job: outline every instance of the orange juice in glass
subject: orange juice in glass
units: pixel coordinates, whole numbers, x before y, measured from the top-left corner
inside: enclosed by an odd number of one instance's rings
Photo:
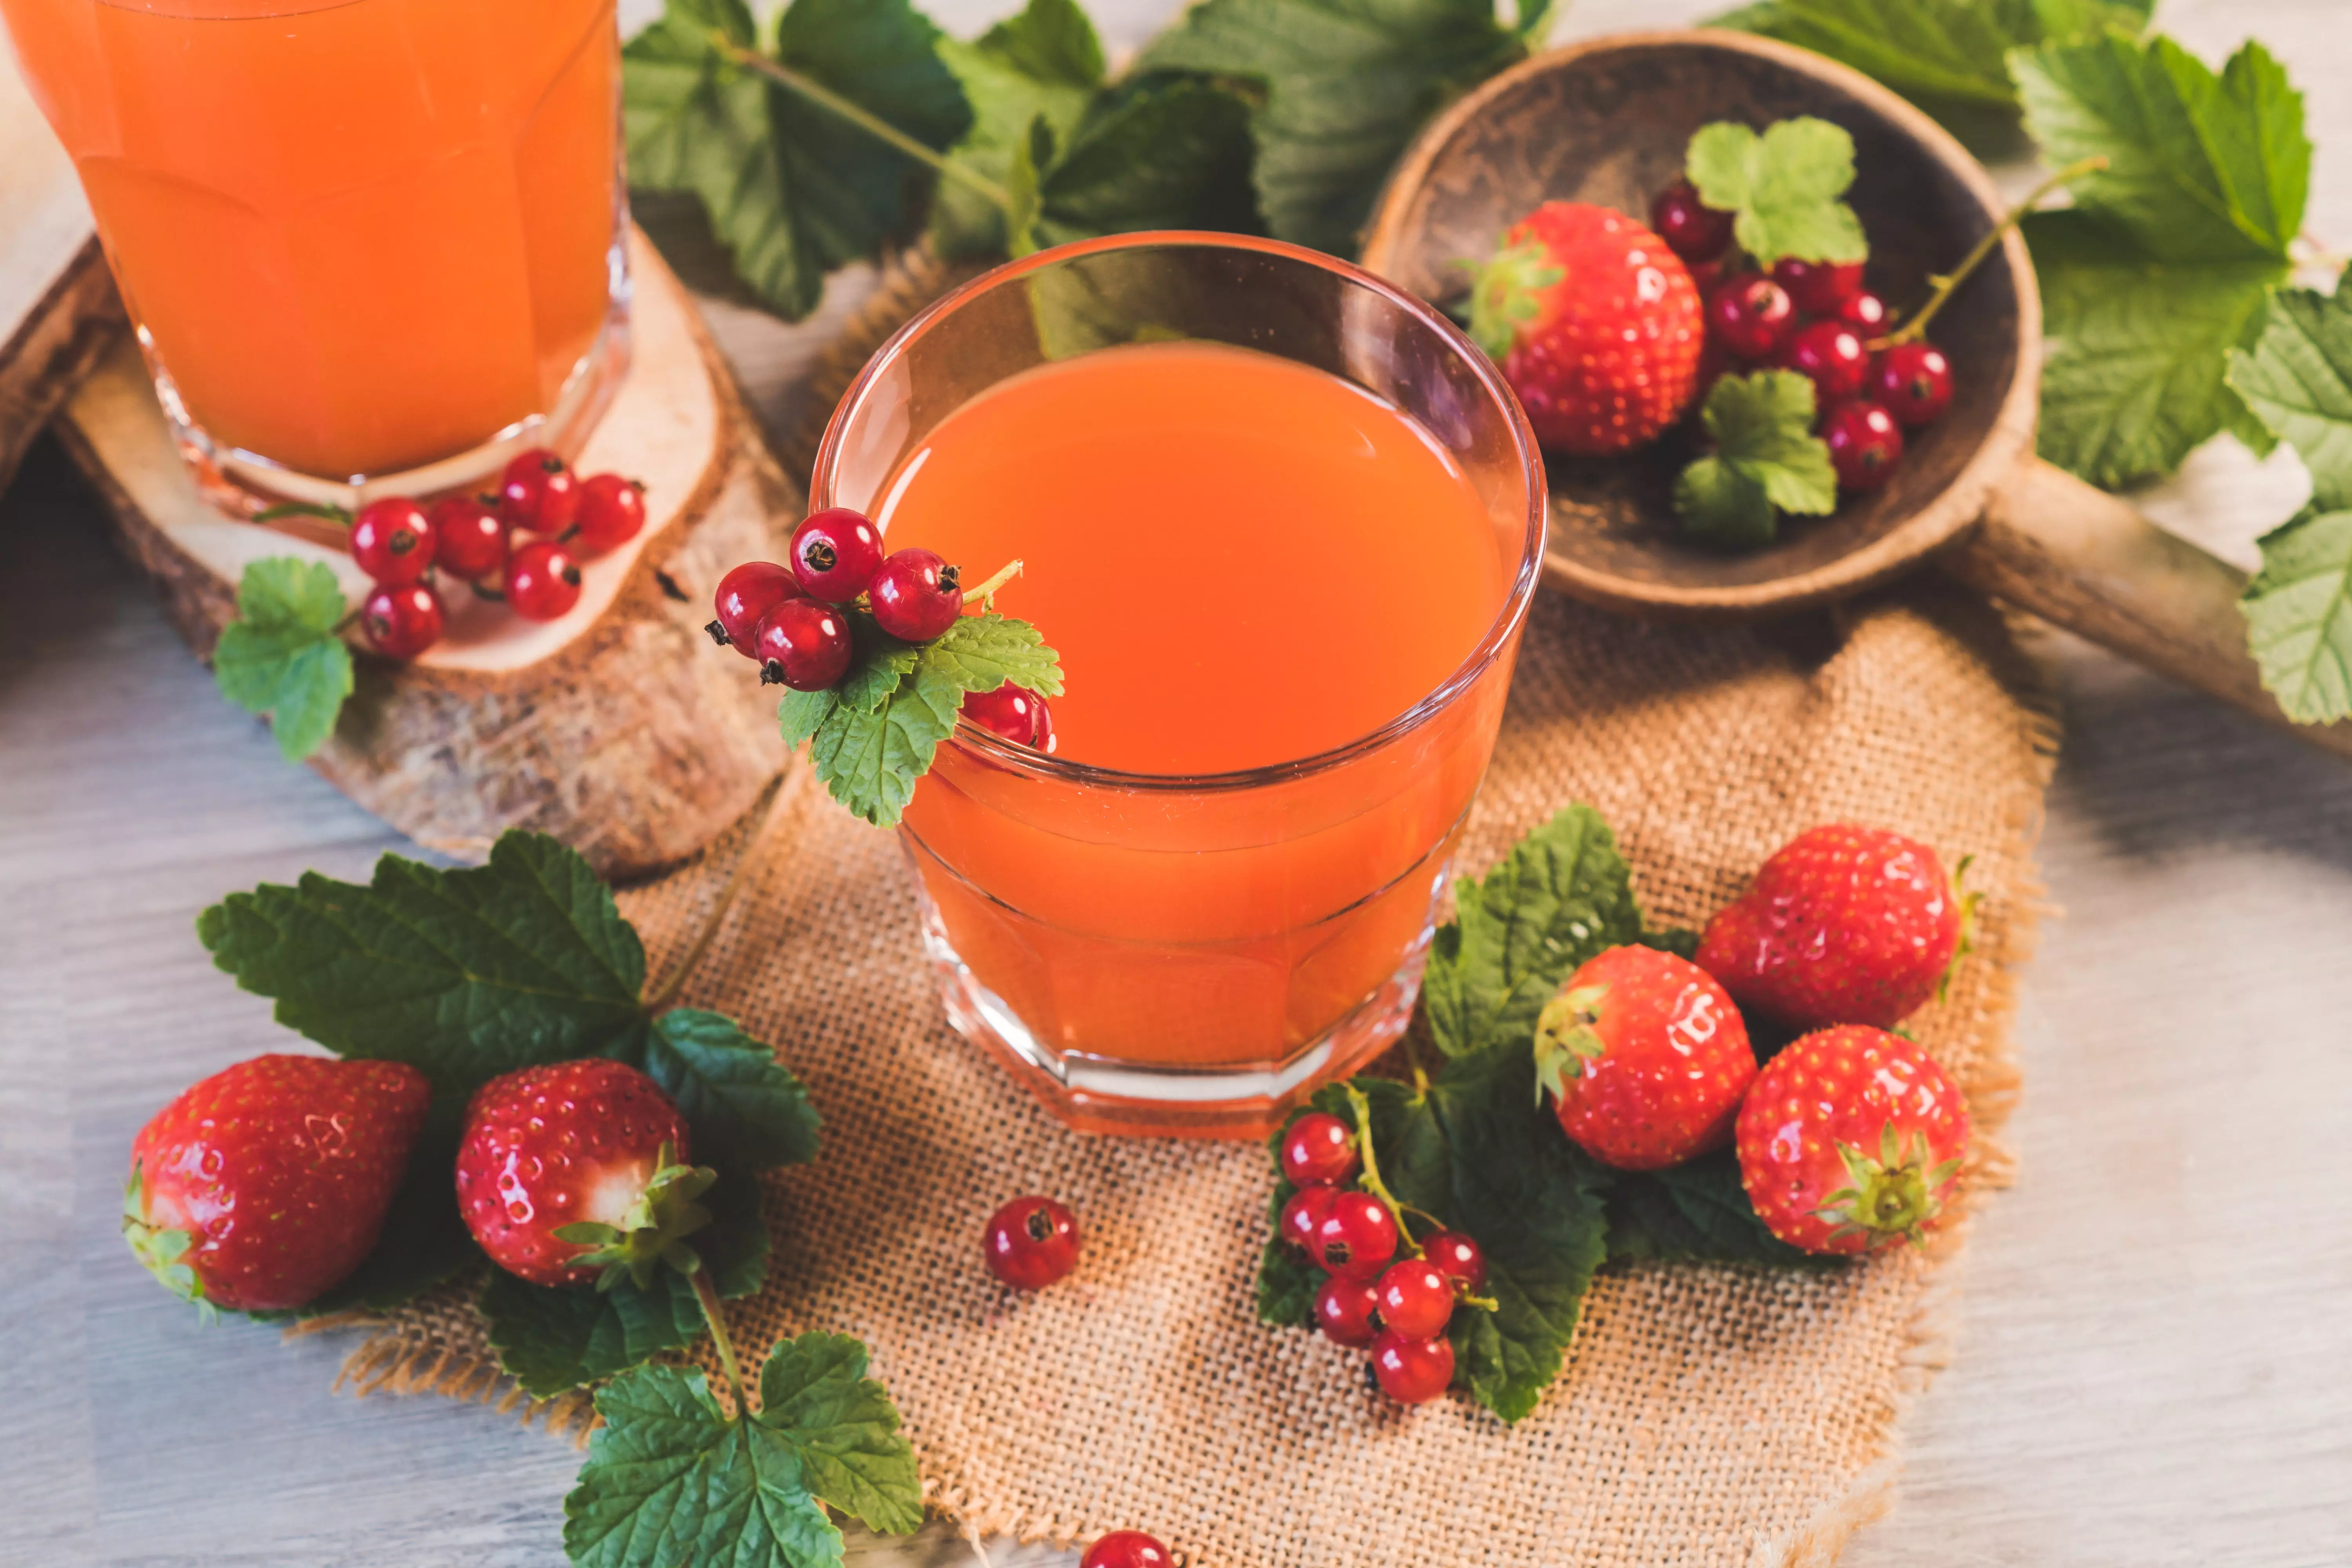
[[[75,162],[109,258],[181,448],[216,500],[250,508],[254,496],[348,502],[371,493],[427,492],[473,481],[527,445],[575,448],[612,393],[626,358],[623,201],[617,153],[618,43],[614,0],[0,0],[0,12],[35,97]]]
[[[931,308],[885,347],[843,400],[818,458],[814,504],[856,506],[877,519],[891,547],[926,546],[982,576],[1011,557],[1026,563],[999,604],[1036,625],[1064,660],[1051,756],[960,724],[904,813],[903,838],[921,884],[924,932],[951,1018],[1070,1123],[1093,1131],[1239,1136],[1264,1131],[1297,1096],[1378,1055],[1408,1024],[1450,855],[1490,755],[1545,534],[1545,488],[1532,437],[1493,367],[1432,309],[1342,262],[1275,242],[1202,235],[1139,235],[1066,247],[999,269]]]

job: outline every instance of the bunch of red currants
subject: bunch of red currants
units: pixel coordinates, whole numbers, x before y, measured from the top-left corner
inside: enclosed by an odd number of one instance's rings
[[[439,640],[446,620],[441,595],[427,579],[435,572],[468,584],[482,596],[499,598],[527,621],[551,621],[570,611],[580,596],[579,559],[610,551],[635,537],[646,521],[642,484],[611,472],[579,479],[560,456],[535,447],[509,460],[495,492],[448,496],[428,508],[407,497],[372,500],[349,518],[349,552],[374,584],[358,616],[373,650],[389,658],[412,660]],[[321,515],[345,521],[341,509],[287,505],[262,515]]]
[[[1283,1173],[1297,1189],[1284,1206],[1277,1224],[1280,1240],[1299,1249],[1328,1276],[1318,1289],[1311,1312],[1320,1332],[1339,1344],[1370,1348],[1372,1373],[1381,1390],[1399,1402],[1417,1404],[1434,1398],[1453,1383],[1455,1352],[1445,1332],[1458,1304],[1476,1301],[1486,1284],[1486,1264],[1478,1243],[1460,1232],[1442,1229],[1416,1244],[1398,1210],[1382,1195],[1351,1184],[1361,1166],[1354,1133],[1340,1117],[1311,1110],[1286,1128],[1278,1151]]]
[[[1706,206],[1687,181],[1678,180],[1657,194],[1651,206],[1651,226],[1688,266],[1703,291],[1706,339],[1701,360],[1697,402],[1702,403],[1717,376],[1735,364],[1752,369],[1780,368],[1804,374],[1816,387],[1817,430],[1827,446],[1841,488],[1856,492],[1877,489],[1890,479],[1903,459],[1906,429],[1927,426],[1943,413],[1954,395],[1950,361],[1933,342],[1888,333],[1889,310],[1879,296],[1864,289],[1864,264],[1809,262],[1785,257],[1766,272],[1729,267],[1735,215]]]

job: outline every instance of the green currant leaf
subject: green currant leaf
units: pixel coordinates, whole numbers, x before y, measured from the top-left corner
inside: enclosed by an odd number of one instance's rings
[[[677,1106],[692,1131],[694,1157],[699,1163],[754,1171],[814,1162],[820,1149],[819,1119],[802,1083],[776,1059],[772,1048],[749,1036],[734,1021],[713,1012],[680,1007],[667,1011],[655,1020],[641,1066]]]
[[[1815,1257],[1778,1239],[1764,1225],[1744,1191],[1736,1153],[1727,1148],[1655,1173],[1616,1173],[1608,1194],[1609,1252],[1612,1260],[1685,1260],[1748,1262],[1781,1267],[1838,1268],[1843,1260]]]
[[[343,703],[353,689],[353,660],[336,629],[345,612],[345,601],[334,574],[327,565],[293,557],[274,557],[249,563],[239,580],[237,618],[225,626],[212,656],[216,683],[226,698],[251,713],[270,715],[273,733],[286,760],[301,761],[316,752],[332,732]]]
[[[974,43],[942,38],[937,47],[940,58],[956,78],[973,113],[972,127],[952,151],[951,158],[1003,186],[1013,184],[1016,157],[1028,163],[1032,179],[1036,172],[1032,144],[1034,128],[1043,121],[1048,150],[1069,142],[1104,79],[1104,57],[1097,35],[1076,0],[1030,0],[1024,11],[997,24]],[[930,230],[935,247],[950,258],[1003,254],[1008,248],[1005,215],[997,204],[953,180],[940,182],[931,211]]]
[[[1793,371],[1772,370],[1719,376],[1702,408],[1702,419],[1716,449],[1689,465],[1677,479],[1674,502],[1686,530],[1725,544],[1750,544],[1767,542],[1774,536],[1778,510],[1825,515],[1835,508],[1837,482],[1826,444],[1812,433],[1815,393],[1811,381]]]
[[[2352,717],[2352,510],[2323,510],[2315,502],[2262,540],[2263,566],[2249,584],[2240,605],[2248,625],[2250,648],[2261,668],[2263,681],[2290,720],[2308,724]]]
[[[1736,214],[1735,239],[1763,268],[1789,256],[1807,261],[1855,262],[1866,259],[1869,248],[1859,218],[1842,198],[1854,178],[1853,138],[1841,125],[1802,115],[1772,122],[1761,134],[1745,124],[1722,121],[1704,127],[1691,137],[1685,154],[1685,174],[1706,205]]]
[[[2340,282],[2334,296],[2305,289],[2283,289],[2271,296],[2252,344],[2231,351],[2229,380],[2237,395],[2267,429],[2294,447],[2313,476],[2315,505],[2328,511],[2352,508],[2352,296]]]
[[[1254,150],[1248,105],[1237,96],[1206,80],[1160,78],[1124,86],[1097,96],[1082,123],[1055,143],[1066,149],[1039,175],[1034,237],[1039,245],[1060,244],[1112,233],[1182,228],[1255,233],[1262,229],[1249,180]]]
[[[910,1445],[899,1430],[900,1417],[881,1383],[866,1377],[867,1347],[851,1336],[811,1332],[775,1344],[761,1376],[761,1408],[755,1420],[782,1438],[802,1462],[804,1483],[819,1500],[878,1532],[908,1534],[921,1527],[924,1513],[920,1483]]]

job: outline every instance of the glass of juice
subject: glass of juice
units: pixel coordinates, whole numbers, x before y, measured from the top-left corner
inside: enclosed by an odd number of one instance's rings
[[[0,0],[0,12],[33,94],[75,162],[113,271],[180,447],[215,501],[249,511],[273,499],[352,503],[376,493],[428,493],[476,481],[527,446],[576,449],[614,390],[626,360],[625,214],[618,156],[618,39],[614,0]]]
[[[1521,413],[1494,368],[1433,309],[1340,260],[1276,242],[1213,234],[1127,235],[1045,251],[988,274],[924,311],[873,359],[834,415],[813,476],[814,504],[866,510],[894,547],[935,549],[974,581],[1016,557],[1025,564],[997,606],[1034,624],[1060,654],[1067,689],[1051,704],[1056,750],[1046,755],[962,721],[913,795],[901,836],[920,883],[922,929],[950,1018],[1074,1127],[1103,1131],[1239,1136],[1262,1134],[1295,1099],[1378,1055],[1408,1026],[1451,854],[1489,758],[1541,554],[1548,510],[1538,453]]]

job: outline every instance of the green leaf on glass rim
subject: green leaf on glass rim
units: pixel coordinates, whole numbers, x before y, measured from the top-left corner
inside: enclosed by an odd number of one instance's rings
[[[1103,81],[1105,62],[1098,36],[1076,0],[1031,0],[1022,12],[997,24],[974,43],[942,37],[937,47],[940,58],[954,74],[972,111],[972,126],[950,153],[952,159],[1003,187],[1019,183],[1015,162],[1027,162],[1031,179],[1036,173],[1032,140],[1036,123],[1045,122],[1048,148],[1067,144]],[[936,248],[950,258],[1001,254],[1009,249],[1005,213],[991,199],[950,179],[940,181],[931,207],[930,232]]]
[[[1860,220],[1843,198],[1855,176],[1853,136],[1841,126],[1808,115],[1775,121],[1760,133],[1746,125],[1725,121],[1706,125],[1692,136],[1685,153],[1685,174],[1707,206],[1736,214],[1734,238],[1764,268],[1783,258],[1841,263],[1864,261],[1870,253]]]
[[[1577,967],[1603,949],[1638,940],[1643,926],[1625,861],[1607,824],[1591,807],[1573,804],[1526,836],[1483,880],[1462,879],[1455,886],[1456,918],[1435,931],[1423,986],[1423,1004],[1434,1043],[1450,1057],[1465,1056],[1501,1043],[1530,1043],[1541,1006]]]
[[[273,557],[248,563],[242,574],[237,594],[238,616],[223,629],[212,656],[215,680],[225,697],[247,711],[270,716],[273,736],[287,761],[301,761],[315,752],[331,735],[344,701],[353,689],[353,660],[337,628],[347,610],[334,571],[324,564],[291,557]]]
[[[1666,1169],[1647,1173],[1614,1173],[1608,1194],[1608,1245],[1611,1260],[1677,1260],[1748,1262],[1783,1267],[1838,1268],[1843,1259],[1815,1257],[1778,1239],[1764,1225],[1743,1189],[1736,1152],[1727,1148]]]
[[[1793,371],[1771,370],[1719,376],[1702,407],[1702,423],[1716,445],[1713,451],[1688,465],[1675,481],[1675,507],[1686,530],[1725,544],[1761,544],[1775,536],[1777,511],[1825,515],[1836,506],[1836,478],[1826,444],[1812,432],[1815,393],[1811,382]]]

